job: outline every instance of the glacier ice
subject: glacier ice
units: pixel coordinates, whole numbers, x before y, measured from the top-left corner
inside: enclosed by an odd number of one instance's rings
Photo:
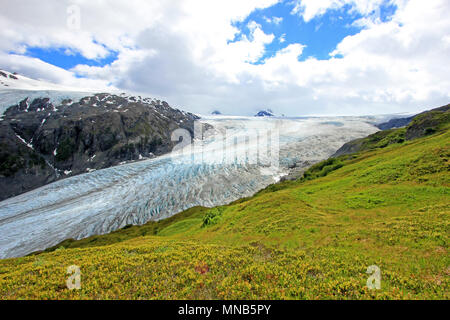
[[[0,202],[0,258],[18,257],[53,246],[66,239],[79,239],[94,235],[107,233],[131,224],[137,225],[169,217],[192,206],[213,206],[225,204],[240,198],[248,196],[275,182],[288,171],[288,166],[299,161],[316,161],[327,158],[346,142],[379,131],[362,117],[303,118],[204,117],[203,118],[202,122],[212,125],[214,130],[201,141],[196,141],[202,148],[201,161],[192,161],[192,156],[183,150],[152,159],[122,165],[67,178],[13,198]],[[272,127],[276,122],[279,129],[279,167],[275,168],[247,162],[237,158],[232,162],[221,161],[224,140],[219,133],[223,130],[230,132],[235,147],[239,148],[249,141],[243,139],[251,129]]]

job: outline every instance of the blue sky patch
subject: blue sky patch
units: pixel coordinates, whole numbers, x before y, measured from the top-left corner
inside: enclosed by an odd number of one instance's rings
[[[104,58],[100,59],[88,59],[84,57],[78,52],[72,50],[68,48],[47,48],[29,47],[24,55],[31,57],[37,58],[43,61],[62,68],[68,70],[80,64],[84,65],[102,67],[110,64],[116,60],[118,56],[118,52],[110,51],[109,55]]]
[[[291,44],[299,43],[306,46],[303,51],[303,53],[299,58],[300,62],[312,57],[321,60],[331,59],[330,54],[345,37],[355,35],[361,31],[362,27],[353,25],[354,22],[362,17],[359,13],[350,10],[351,6],[347,5],[341,8],[334,10],[328,10],[325,14],[318,16],[307,22],[305,22],[301,16],[296,14],[291,14],[293,7],[292,3],[288,2],[281,2],[269,8],[255,11],[242,21],[234,23],[234,26],[238,28],[240,32],[232,42],[239,41],[243,35],[249,36],[250,31],[247,26],[249,22],[254,21],[262,26],[262,30],[267,34],[274,34],[275,38],[274,41],[266,46],[266,53],[254,64],[263,64],[265,59],[272,57],[280,50]],[[388,20],[396,12],[396,7],[392,5],[383,5],[380,10],[380,20],[384,22]],[[279,24],[273,22],[273,17],[280,17],[283,19]]]

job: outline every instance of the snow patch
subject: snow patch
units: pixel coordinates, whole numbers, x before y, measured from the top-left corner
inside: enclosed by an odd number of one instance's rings
[[[22,137],[17,134],[16,133],[16,137],[20,140],[28,147],[33,150],[34,150],[33,145],[31,143],[27,143]]]

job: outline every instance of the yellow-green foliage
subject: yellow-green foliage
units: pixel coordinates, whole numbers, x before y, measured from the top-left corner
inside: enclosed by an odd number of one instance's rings
[[[403,141],[352,156],[345,156],[313,170],[316,174],[313,180],[306,179],[274,185],[252,197],[216,209],[194,208],[167,220],[127,228],[107,235],[63,243],[56,250],[26,257],[0,261],[0,298],[7,299],[300,299],[449,299],[450,260],[448,252],[450,200],[450,133],[447,127],[427,137],[411,141]],[[82,273],[81,290],[70,291],[66,287],[66,270],[69,265],[79,265]],[[381,270],[381,290],[366,289],[367,267],[377,265]]]

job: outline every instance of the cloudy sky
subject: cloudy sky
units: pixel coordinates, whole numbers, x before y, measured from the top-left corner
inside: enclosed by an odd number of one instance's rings
[[[174,106],[199,113],[209,113],[216,109],[229,114],[250,115],[263,108],[271,108],[275,113],[288,115],[371,114],[413,112],[450,103],[450,0],[157,0],[44,0],[0,0],[0,68],[32,77],[70,86],[96,88],[103,91],[113,88],[164,99]]]

